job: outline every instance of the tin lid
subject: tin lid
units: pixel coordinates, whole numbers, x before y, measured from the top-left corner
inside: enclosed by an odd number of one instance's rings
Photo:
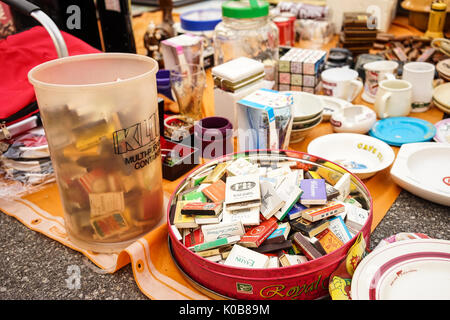
[[[258,0],[245,0],[239,1],[233,0],[235,1],[228,1],[222,4],[222,15],[225,17],[240,19],[256,18],[259,17],[268,16],[269,12],[269,5],[267,2]]]
[[[186,12],[180,15],[181,26],[184,30],[191,31],[207,31],[214,30],[215,26],[222,20],[222,14],[220,9],[203,9],[201,10],[194,10]]]

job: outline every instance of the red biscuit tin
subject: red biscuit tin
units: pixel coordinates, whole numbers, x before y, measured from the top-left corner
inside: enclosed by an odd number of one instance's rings
[[[173,257],[177,265],[192,283],[203,292],[214,298],[245,299],[256,300],[310,300],[324,298],[329,296],[328,285],[330,276],[346,257],[348,251],[356,240],[358,234],[343,246],[335,251],[316,259],[297,265],[277,268],[257,269],[249,269],[232,267],[210,261],[192,252],[177,239],[171,228],[169,228],[169,241]],[[229,161],[242,156],[252,159],[265,159],[293,161],[298,161],[298,167],[307,170],[311,168],[318,168],[328,176],[324,179],[333,179],[338,180],[341,175],[349,171],[341,166],[327,160],[301,152],[276,150],[265,150],[263,151],[251,151],[243,153],[228,155],[214,160],[196,169],[182,181],[175,191],[170,200],[168,208],[167,223],[171,225],[171,208],[176,202],[176,194],[187,184],[189,176],[194,175],[220,162]],[[358,192],[357,196],[365,209],[369,209],[369,216],[361,231],[368,247],[370,243],[370,234],[373,215],[373,203],[369,191],[359,178],[350,173],[352,178],[352,193]]]

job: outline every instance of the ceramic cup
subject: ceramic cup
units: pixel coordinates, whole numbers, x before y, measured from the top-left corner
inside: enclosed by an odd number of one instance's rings
[[[325,95],[343,99],[350,102],[354,100],[359,94],[362,90],[363,86],[362,80],[358,79],[358,72],[354,70],[345,67],[343,68],[333,68],[323,71],[321,77],[322,77],[323,89]]]
[[[411,62],[404,65],[403,70],[403,79],[411,83],[412,85],[412,112],[422,112],[426,111],[430,108],[432,99],[433,89],[433,81],[435,73],[435,67],[433,64],[424,62]]]
[[[411,112],[412,90],[412,85],[408,81],[395,79],[393,80],[384,80],[380,82],[375,101],[375,110],[379,118],[383,119],[384,118],[392,117],[407,116]]]
[[[364,66],[365,74],[365,78],[364,91],[362,95],[363,100],[370,103],[374,103],[379,85],[379,82],[387,79],[391,80],[395,78],[396,71],[399,65],[397,62],[393,61],[381,60],[383,61],[377,61],[366,63]]]

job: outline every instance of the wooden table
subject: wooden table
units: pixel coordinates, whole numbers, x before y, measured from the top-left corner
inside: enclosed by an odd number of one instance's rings
[[[377,198],[377,204],[375,208],[374,220],[372,226],[372,231],[375,229],[400,193],[401,188],[394,183],[390,175],[390,166],[364,182],[369,189],[373,198]],[[143,39],[147,25],[153,20],[157,25],[161,20],[161,12],[147,12],[133,19],[133,24],[138,54],[146,54],[146,50],[143,44]],[[323,122],[313,130],[309,134],[303,141],[290,145],[291,150],[306,152],[308,144],[314,139],[323,135],[333,133],[331,125],[327,122]],[[204,93],[203,100],[203,113],[205,117],[215,115],[213,90],[214,86],[210,68],[207,72],[207,87]],[[391,26],[389,33],[397,35],[423,35],[423,33],[408,25],[408,21],[407,17],[397,17]],[[419,114],[411,113],[410,116],[420,118],[434,123],[443,118],[443,113],[436,108],[431,108],[428,112]],[[164,191],[169,194],[173,192],[179,183],[188,175],[187,174],[174,181],[170,181],[164,180]],[[328,51],[332,48],[336,47],[338,42],[338,37],[336,34],[330,42],[322,46],[321,49]],[[318,46],[310,41],[300,41],[295,47],[306,48],[316,47]],[[353,103],[367,106],[373,109],[373,105],[364,101],[360,94]],[[397,154],[399,147],[393,147],[395,153]],[[174,14],[174,20],[178,21],[179,17]]]

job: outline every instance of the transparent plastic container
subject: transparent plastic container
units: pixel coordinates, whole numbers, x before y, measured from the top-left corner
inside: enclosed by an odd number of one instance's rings
[[[265,66],[266,80],[275,80],[276,74],[276,67],[279,56],[279,32],[277,26],[269,19],[269,13],[268,4],[262,1],[233,1],[225,2],[222,6],[222,22],[216,25],[213,36],[215,65],[219,65],[231,60],[242,56],[254,59],[262,62]]]
[[[163,213],[163,201],[162,174],[156,81],[157,62],[151,58],[133,54],[111,53],[100,53],[67,57],[47,62],[32,69],[28,76],[34,87],[49,147],[51,157],[64,210],[65,226],[71,241],[81,248],[97,252],[118,252],[155,227],[161,220]]]

